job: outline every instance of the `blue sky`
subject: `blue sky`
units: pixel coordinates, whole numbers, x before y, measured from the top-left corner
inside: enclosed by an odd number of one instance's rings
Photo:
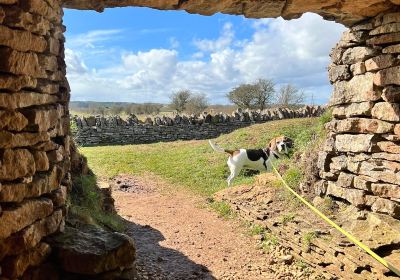
[[[195,92],[206,94],[212,103],[226,104],[228,101],[225,96],[232,88],[242,83],[253,82],[259,78],[273,79],[278,87],[287,83],[291,83],[304,90],[310,103],[312,94],[316,103],[324,104],[328,101],[331,90],[327,77],[326,68],[329,62],[329,52],[345,29],[338,24],[324,21],[317,15],[307,14],[298,20],[286,21],[279,19],[247,19],[243,17],[218,14],[209,17],[190,14],[183,11],[161,11],[144,8],[116,8],[107,9],[103,12],[65,10],[64,23],[67,27],[66,38],[66,51],[67,73],[71,87],[71,100],[78,100],[144,102],[158,102],[167,103],[172,92],[182,89],[189,89]]]

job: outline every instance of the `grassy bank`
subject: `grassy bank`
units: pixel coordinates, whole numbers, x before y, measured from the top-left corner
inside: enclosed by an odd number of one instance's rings
[[[226,163],[227,156],[213,151],[206,140],[197,141],[182,141],[141,145],[90,147],[80,148],[81,152],[88,158],[89,166],[97,176],[109,178],[121,173],[139,175],[148,172],[154,173],[172,184],[189,189],[197,193],[208,196],[226,187],[226,178],[228,174]],[[214,141],[223,147],[231,149],[238,148],[264,147],[274,136],[285,135],[294,139],[296,147],[294,152],[305,149],[310,140],[316,132],[320,131],[320,120],[316,118],[292,119],[263,123],[237,130],[229,134],[221,136]],[[244,176],[243,172],[234,182],[235,184],[252,183],[253,176]]]

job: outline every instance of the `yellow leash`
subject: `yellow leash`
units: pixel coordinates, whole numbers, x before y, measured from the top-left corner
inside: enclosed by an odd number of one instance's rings
[[[389,269],[393,272],[398,276],[400,276],[400,270],[392,264],[376,254],[367,246],[355,238],[355,237],[331,220],[316,208],[291,188],[289,186],[282,177],[272,164],[273,169],[286,188],[294,195],[304,204],[317,214],[329,224],[335,228],[340,232],[345,235],[348,239],[358,246],[383,265]]]

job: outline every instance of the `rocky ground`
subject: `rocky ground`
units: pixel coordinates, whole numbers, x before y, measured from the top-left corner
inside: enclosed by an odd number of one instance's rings
[[[152,176],[138,177],[133,177],[129,175],[118,175],[112,182],[115,205],[118,212],[126,221],[128,234],[135,239],[137,250],[137,267],[138,279],[296,279],[324,279],[303,263],[296,260],[290,253],[288,249],[281,246],[276,246],[266,251],[259,248],[260,236],[252,236],[248,233],[249,229],[236,219],[225,220],[208,208],[205,199],[182,191],[173,190],[169,185]]]

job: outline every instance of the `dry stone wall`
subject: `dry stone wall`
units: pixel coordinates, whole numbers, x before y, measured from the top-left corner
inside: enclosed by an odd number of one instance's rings
[[[65,76],[66,72],[64,60],[64,41],[62,19],[63,12],[59,0],[0,0],[0,279],[30,279],[36,272],[35,267],[44,262],[51,253],[51,248],[44,238],[63,229],[64,224],[66,193],[70,185],[69,174],[69,119],[68,112],[69,88]]]
[[[398,219],[400,218],[400,12],[393,12],[379,15],[372,19],[353,26],[350,30],[345,32],[340,41],[331,52],[332,63],[329,67],[329,76],[334,88],[331,104],[334,118],[327,126],[329,133],[328,138],[319,157],[319,167],[321,180],[316,190],[318,194],[324,194],[343,199],[360,208],[390,215]]]
[[[174,118],[162,116],[164,117],[147,118],[144,122],[139,121],[136,116],[130,115],[126,121],[117,116],[111,117],[92,116],[80,118],[76,116],[72,118],[74,125],[77,129],[74,133],[74,140],[82,146],[99,145],[126,144],[138,144],[181,140],[204,139],[208,139],[217,137],[222,134],[228,133],[240,128],[248,126],[252,124],[281,119],[294,118],[315,117],[320,115],[324,112],[325,108],[320,106],[305,106],[304,108],[293,110],[285,108],[269,109],[262,111],[244,111],[238,110],[229,115],[220,113],[215,115],[205,113],[197,116],[176,115]]]

